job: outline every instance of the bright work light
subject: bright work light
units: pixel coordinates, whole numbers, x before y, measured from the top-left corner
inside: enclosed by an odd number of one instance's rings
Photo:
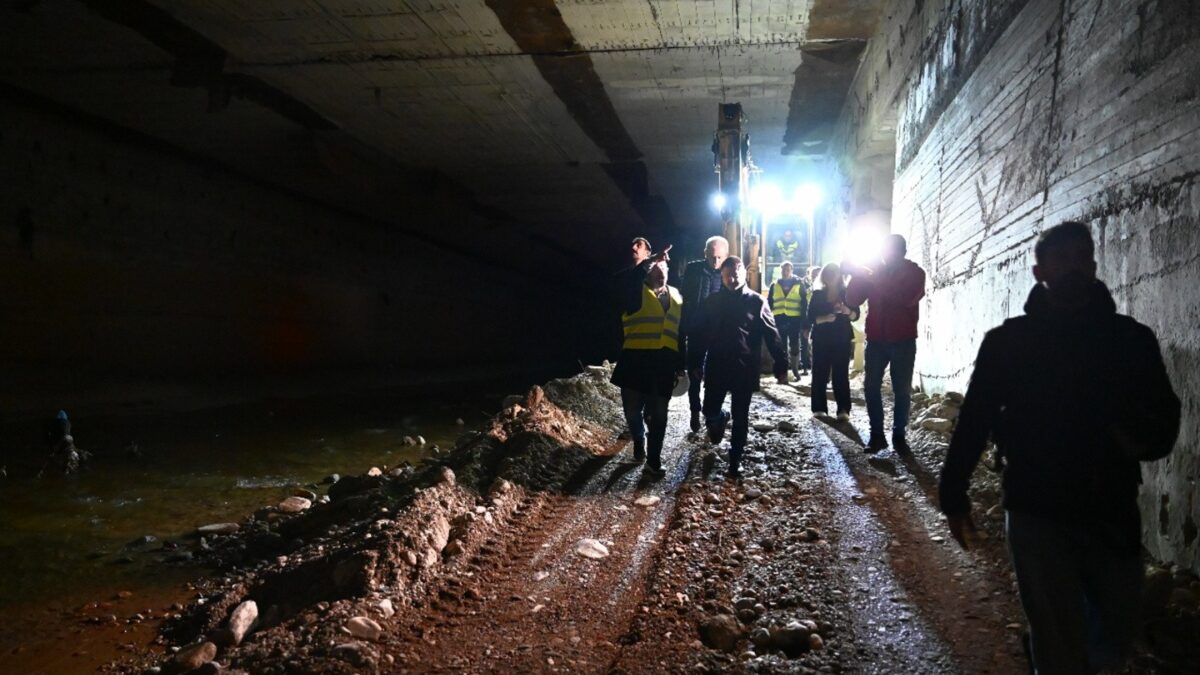
[[[727,202],[725,195],[721,191],[713,194],[710,200],[710,204],[713,209],[718,212],[722,211],[725,207]]]

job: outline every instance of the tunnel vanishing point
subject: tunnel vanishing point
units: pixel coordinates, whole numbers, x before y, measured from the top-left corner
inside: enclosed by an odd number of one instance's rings
[[[1119,311],[1152,328],[1183,411],[1178,441],[1167,459],[1143,465],[1138,499],[1146,560],[1183,573],[1200,574],[1200,5],[1188,0],[7,0],[0,19],[0,423],[49,418],[60,408],[102,417],[123,408],[148,411],[333,389],[361,391],[415,382],[571,374],[619,353],[620,323],[610,288],[635,236],[647,237],[655,251],[672,245],[671,283],[721,229],[713,151],[720,104],[740,103],[754,164],[751,180],[784,192],[811,185],[818,195],[807,211],[755,215],[769,247],[785,227],[796,229],[806,261],[817,265],[855,254],[863,228],[901,234],[927,276],[913,384],[927,400],[966,390],[984,333],[1020,312],[1032,285],[1033,246],[1042,231],[1065,221],[1083,222],[1093,234],[1098,277],[1107,284]],[[354,667],[421,670],[420,662],[398,660],[342,651]],[[705,488],[680,488],[677,504],[726,513]],[[603,663],[632,672],[652,663],[618,655],[626,632]],[[563,664],[535,648],[512,656],[531,669]],[[498,494],[494,518],[518,518],[524,506]],[[468,526],[443,506],[427,505],[447,530]],[[558,503],[538,503],[549,528],[561,527]],[[444,501],[471,510],[463,495],[443,487]],[[550,485],[595,488],[581,475]],[[337,574],[368,574],[357,557]],[[929,671],[973,670],[947,660]]]

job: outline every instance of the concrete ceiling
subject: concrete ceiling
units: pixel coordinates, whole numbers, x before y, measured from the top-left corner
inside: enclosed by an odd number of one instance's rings
[[[713,185],[710,146],[719,101],[740,101],[747,112],[756,162],[772,175],[786,176],[808,157],[821,155],[867,37],[873,32],[882,0],[146,0],[22,0],[5,9],[0,30],[0,79],[28,91],[375,218],[393,221],[406,196],[416,200],[432,181],[475,205],[482,217],[563,256],[593,261],[606,259],[599,251],[638,232],[669,239],[716,228],[705,201]]]

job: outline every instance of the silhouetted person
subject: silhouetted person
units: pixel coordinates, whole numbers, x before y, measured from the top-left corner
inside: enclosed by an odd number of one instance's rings
[[[828,263],[821,272],[820,284],[814,291],[808,307],[806,322],[811,328],[813,344],[813,360],[811,404],[814,415],[826,415],[828,411],[826,388],[831,379],[836,402],[838,419],[848,420],[851,405],[849,378],[849,366],[853,351],[853,329],[850,323],[859,317],[858,308],[847,304],[846,290],[841,269],[836,263]]]
[[[705,258],[689,262],[686,267],[681,285],[681,290],[684,300],[682,327],[685,343],[685,351],[689,356],[688,370],[693,373],[689,383],[688,397],[691,416],[690,424],[692,432],[699,431],[701,424],[700,418],[702,407],[700,392],[704,369],[703,354],[686,348],[689,333],[701,325],[704,301],[711,295],[717,293],[722,287],[720,267],[728,255],[728,242],[724,237],[714,236],[705,241]]]
[[[789,365],[796,380],[800,380],[800,367],[801,335],[808,306],[807,294],[801,279],[793,275],[793,266],[791,262],[784,262],[781,267],[781,277],[771,284],[767,296],[772,311],[776,318],[778,329],[789,355]]]
[[[1137,500],[1141,461],[1159,460],[1171,451],[1179,429],[1180,403],[1167,376],[1154,332],[1127,316],[1120,315],[1106,286],[1097,280],[1092,237],[1086,225],[1069,221],[1043,232],[1036,246],[1035,285],[1027,299],[1024,316],[1011,319],[985,334],[941,476],[940,501],[954,538],[966,547],[972,524],[967,484],[990,436],[995,439],[1003,462],[1003,504],[1007,514],[1007,537],[1022,604],[1029,624],[1033,662],[1038,674],[1085,673],[1121,665],[1135,633],[1142,580],[1141,529]]]
[[[801,336],[801,368],[807,374],[812,367],[811,354],[811,335],[810,331],[811,327],[806,320],[802,329]],[[819,266],[812,266],[807,269],[804,280],[806,297],[810,303],[812,296],[814,290],[818,284],[822,268]]]
[[[704,387],[705,393],[703,410],[710,439],[713,443],[719,443],[731,418],[730,413],[723,410],[725,398],[730,395],[733,425],[727,475],[732,479],[740,478],[740,462],[748,435],[748,419],[751,394],[759,388],[761,361],[761,346],[764,341],[774,361],[774,374],[781,384],[787,382],[787,359],[771,310],[763,296],[746,286],[746,270],[740,258],[730,256],[720,266],[723,288],[705,301],[703,309],[703,324],[696,334],[692,347],[705,355]]]
[[[646,271],[640,280],[633,274],[626,277],[622,300],[623,347],[610,381],[620,387],[624,413],[633,441],[635,462],[647,461],[646,473],[657,476],[662,476],[661,454],[667,421],[669,402],[676,380],[685,372],[679,337],[682,308],[682,297],[678,290],[666,284],[668,247],[661,252],[648,257],[633,269]],[[646,421],[650,427],[647,440]]]
[[[870,435],[867,446],[868,451],[877,451],[888,447],[884,432],[884,417],[882,386],[884,370],[890,368],[894,398],[892,443],[898,453],[905,454],[911,452],[905,438],[911,403],[912,376],[915,363],[919,302],[925,293],[925,272],[918,265],[906,259],[906,242],[901,235],[891,235],[886,241],[881,262],[874,269],[843,263],[842,270],[853,274],[847,289],[848,304],[858,307],[867,302],[864,391],[870,423]]]

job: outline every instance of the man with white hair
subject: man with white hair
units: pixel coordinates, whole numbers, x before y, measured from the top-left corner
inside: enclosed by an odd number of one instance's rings
[[[688,339],[688,334],[703,325],[702,304],[704,300],[722,288],[721,265],[728,256],[729,250],[728,240],[720,236],[713,236],[706,241],[704,259],[689,262],[686,266],[681,285],[681,291],[684,302],[681,328],[685,344]],[[699,353],[688,364],[688,372],[698,372],[702,377],[693,377],[690,382],[688,395],[691,415],[690,425],[693,432],[700,430],[702,404],[700,393],[704,362],[704,353]]]

